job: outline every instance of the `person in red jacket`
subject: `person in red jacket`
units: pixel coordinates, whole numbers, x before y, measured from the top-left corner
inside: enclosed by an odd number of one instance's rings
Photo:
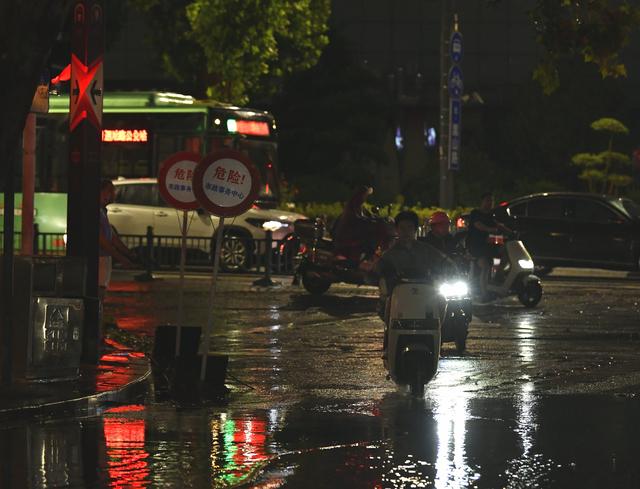
[[[364,207],[367,197],[373,193],[373,188],[361,185],[353,194],[347,203],[341,215],[338,219],[334,228],[333,236],[335,253],[346,257],[356,263],[360,262],[362,254],[372,253],[375,243],[376,223],[372,216]]]

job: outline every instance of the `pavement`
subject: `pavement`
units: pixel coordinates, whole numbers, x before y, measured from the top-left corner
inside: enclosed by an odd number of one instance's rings
[[[144,351],[150,351],[149,344],[159,318],[135,318],[136,303],[129,304],[120,302],[127,297],[131,288],[149,288],[149,284],[137,283],[130,273],[116,272],[116,277],[110,289],[111,296],[117,303],[116,317],[109,318],[115,323],[105,332],[105,348],[97,365],[81,365],[76,378],[47,382],[22,382],[0,387],[0,421],[16,417],[52,415],[57,413],[90,412],[112,403],[129,402],[145,393],[151,374],[151,364],[149,356]],[[611,270],[555,268],[545,279],[608,279],[639,280],[640,274]],[[248,276],[222,276],[223,288],[234,287],[236,280],[247,282]],[[207,274],[198,274],[199,281],[207,280]],[[289,281],[291,277],[279,277],[279,279]]]
[[[106,336],[105,347],[97,364],[80,365],[77,377],[52,381],[26,381],[0,387],[0,421],[31,416],[47,416],[65,413],[90,413],[112,403],[127,402],[142,395],[145,391],[151,372],[150,362],[148,356]]]

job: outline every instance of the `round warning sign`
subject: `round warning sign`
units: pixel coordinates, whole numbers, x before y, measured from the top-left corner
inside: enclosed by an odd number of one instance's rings
[[[196,167],[193,179],[193,187],[196,198],[202,207],[213,214],[218,216],[229,217],[236,216],[243,213],[251,207],[256,198],[260,184],[260,177],[256,168],[244,154],[234,150],[222,150],[206,156]]]
[[[196,153],[184,151],[176,153],[167,158],[161,165],[158,177],[159,191],[163,199],[171,206],[177,209],[184,210],[193,210],[199,207],[199,204],[194,193],[192,182],[196,167],[201,160],[201,156]]]

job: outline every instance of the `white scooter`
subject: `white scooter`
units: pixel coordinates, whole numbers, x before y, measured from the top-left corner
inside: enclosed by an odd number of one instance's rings
[[[390,297],[386,281],[382,279],[380,283],[381,296],[387,297],[385,315],[386,354],[383,358],[385,368],[388,372],[388,377],[399,385],[408,386],[412,395],[421,397],[424,393],[424,386],[437,374],[442,338],[443,324],[450,318],[457,317],[457,309],[462,300],[468,299],[468,284],[461,280],[440,283],[423,280],[408,280],[402,279],[393,287]],[[466,327],[463,335],[466,340]],[[459,311],[464,315],[466,311]]]
[[[486,286],[486,290],[490,300],[509,296],[515,294],[525,307],[535,307],[540,301],[542,297],[542,288],[540,280],[534,273],[534,263],[523,242],[517,239],[507,239],[501,235],[489,235],[489,241],[494,250],[491,266]],[[471,283],[475,283],[481,279],[477,265],[473,265],[471,269]]]

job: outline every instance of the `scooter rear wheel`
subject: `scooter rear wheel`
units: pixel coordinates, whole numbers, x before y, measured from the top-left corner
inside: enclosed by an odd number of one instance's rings
[[[416,373],[411,380],[409,387],[410,394],[414,397],[420,397],[424,396],[425,389],[425,385],[424,381],[422,377],[419,373]]]
[[[539,282],[528,282],[518,294],[518,297],[520,301],[525,307],[530,308],[534,307],[540,302],[542,295],[542,288]]]
[[[327,291],[330,288],[331,284],[330,282],[318,277],[312,276],[306,271],[302,275],[302,283],[304,287],[310,294],[317,295],[321,295]]]

